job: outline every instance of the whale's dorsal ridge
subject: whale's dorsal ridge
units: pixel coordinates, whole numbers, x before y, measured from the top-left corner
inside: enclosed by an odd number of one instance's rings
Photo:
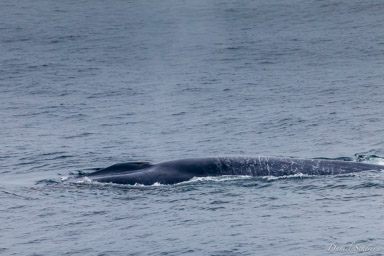
[[[149,162],[128,162],[124,164],[131,164],[141,166],[148,166],[152,164]]]

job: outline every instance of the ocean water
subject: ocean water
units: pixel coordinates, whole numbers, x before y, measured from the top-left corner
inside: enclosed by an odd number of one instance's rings
[[[384,2],[377,0],[362,1],[294,0],[221,1],[129,0],[103,1],[1,0],[0,8],[0,255],[278,255],[335,255],[358,254],[357,247],[368,249],[358,255],[383,255],[384,172],[371,172],[329,177],[296,176],[292,177],[206,177],[175,185],[123,186],[88,183],[62,183],[60,180],[120,162],[143,161],[157,162],[191,157],[260,155],[308,158],[340,158],[359,161],[383,163],[384,149]],[[351,246],[348,252],[337,252],[331,248]]]

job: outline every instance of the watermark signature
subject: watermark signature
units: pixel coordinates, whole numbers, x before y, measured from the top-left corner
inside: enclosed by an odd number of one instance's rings
[[[330,252],[374,252],[376,251],[376,247],[368,246],[363,245],[355,242],[354,240],[353,242],[347,243],[349,244],[342,245],[335,243],[331,243],[327,250]]]

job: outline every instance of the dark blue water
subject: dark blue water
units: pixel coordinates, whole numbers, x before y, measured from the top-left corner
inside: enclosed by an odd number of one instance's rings
[[[370,172],[334,177],[298,177],[273,178],[225,177],[197,179],[173,186],[123,186],[61,183],[59,179],[126,161],[163,161],[189,157],[262,155],[309,158],[317,157],[358,159],[358,155],[365,155],[367,162],[383,162],[384,150],[384,2],[376,0],[360,1],[281,1],[171,1],[99,1],[1,0],[0,6],[0,255],[296,255],[357,254],[356,249],[346,252],[328,251],[331,245],[347,246],[351,243],[375,249],[362,255],[384,255],[382,228],[384,213],[384,172]]]

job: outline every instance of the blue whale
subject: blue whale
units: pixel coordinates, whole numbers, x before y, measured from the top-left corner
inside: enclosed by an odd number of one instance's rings
[[[267,176],[282,176],[298,174],[315,175],[334,175],[351,173],[372,170],[383,170],[384,166],[359,162],[330,160],[308,159],[279,158],[275,157],[213,157],[211,158],[198,158],[170,161],[153,164],[146,162],[132,162],[116,164],[87,175],[86,176],[93,181],[105,183],[128,184],[132,185],[136,184],[151,185],[155,183],[166,184],[173,184],[189,180],[195,177],[230,175]]]

